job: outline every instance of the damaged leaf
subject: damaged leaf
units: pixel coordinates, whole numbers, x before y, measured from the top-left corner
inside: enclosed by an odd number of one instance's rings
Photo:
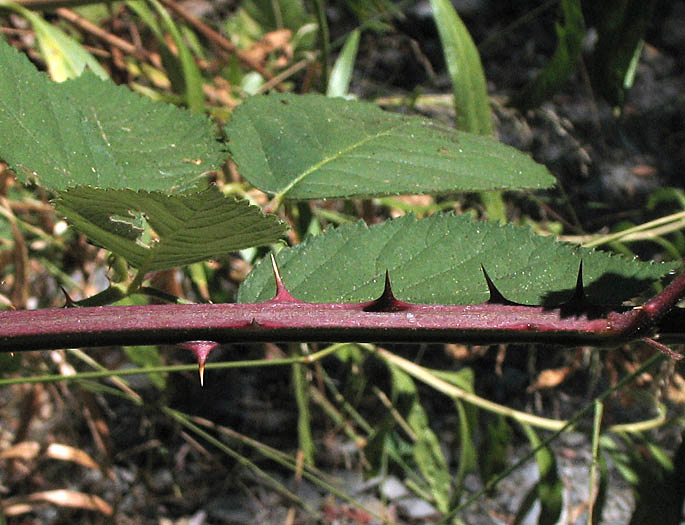
[[[186,265],[245,248],[273,243],[282,237],[286,227],[274,217],[264,215],[260,209],[246,202],[225,197],[215,186],[198,193],[182,195],[168,195],[161,193],[125,190],[102,190],[80,186],[61,193],[55,205],[59,213],[65,216],[76,228],[96,243],[123,257],[133,266],[145,272],[154,271]]]

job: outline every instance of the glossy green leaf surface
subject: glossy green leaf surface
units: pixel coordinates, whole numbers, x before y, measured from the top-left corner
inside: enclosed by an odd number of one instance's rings
[[[552,186],[555,180],[544,166],[537,164],[527,155],[487,137],[457,131],[435,121],[386,112],[372,104],[314,95],[277,94],[250,97],[238,107],[226,127],[230,150],[243,176],[259,189],[287,199],[307,199],[374,196],[502,189],[538,189]]]
[[[385,270],[389,270],[394,295],[400,300],[419,303],[448,304],[472,304],[486,301],[490,296],[480,267],[481,263],[506,299],[526,304],[558,305],[572,296],[579,267],[582,260],[585,290],[592,302],[616,305],[642,291],[652,282],[678,267],[678,263],[659,264],[639,262],[610,254],[556,242],[553,238],[537,236],[527,228],[475,221],[468,217],[449,214],[437,214],[420,220],[410,215],[369,227],[362,223],[345,225],[308,239],[294,247],[281,250],[276,257],[286,287],[296,298],[313,302],[356,302],[376,299],[383,290]],[[253,302],[271,299],[276,291],[269,261],[261,261],[245,281],[239,292],[239,302]]]
[[[55,203],[56,208],[80,231],[96,243],[123,257],[133,266],[145,272],[182,266],[241,249],[276,242],[285,232],[285,226],[272,216],[265,216],[260,209],[248,203],[225,197],[214,187],[198,193],[172,196],[161,193],[125,190],[102,190],[86,187],[79,187],[63,192]]]
[[[466,27],[455,10],[450,0],[431,0],[433,15],[441,41],[446,64],[452,84],[456,112],[457,126],[460,130],[486,135],[492,135],[493,128],[485,78],[479,53]]]
[[[192,187],[205,171],[215,169],[224,161],[225,153],[215,138],[213,124],[205,117],[165,104],[155,103],[88,72],[77,78],[58,84],[36,70],[26,57],[2,41],[0,45],[0,66],[3,71],[0,83],[0,157],[8,163],[22,182],[35,181],[46,189],[60,190],[79,185],[87,185],[103,188],[119,188],[176,191]]]

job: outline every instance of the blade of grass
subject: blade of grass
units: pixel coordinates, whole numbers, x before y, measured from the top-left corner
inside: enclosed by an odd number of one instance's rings
[[[162,412],[190,431],[204,439],[230,457],[253,472],[281,494],[299,505],[308,512],[314,514],[315,510],[311,507],[303,500],[289,490],[280,482],[262,469],[253,462],[235,451],[219,440],[193,423],[188,415],[168,407],[161,407]]]
[[[461,130],[484,135],[492,135],[494,131],[487,91],[486,81],[479,53],[466,27],[455,10],[450,0],[431,0],[434,20],[438,30],[449,75],[451,80],[455,107],[457,128]],[[501,192],[480,192],[479,194],[489,219],[504,224],[506,220],[506,208]]]
[[[552,57],[542,70],[525,86],[512,103],[517,107],[522,110],[536,107],[559,90],[576,69],[576,64],[581,54],[583,40],[585,32],[585,25],[580,0],[561,0],[561,9],[563,13],[563,23],[556,23],[555,27],[558,41],[555,51]]]
[[[449,75],[451,79],[457,118],[457,129],[485,135],[492,135],[493,129],[485,78],[479,54],[468,31],[449,0],[431,0],[434,20],[437,26]]]
[[[94,73],[102,79],[109,79],[108,74],[91,54],[87,51],[75,40],[57,27],[47,22],[39,15],[13,2],[0,1],[0,8],[11,10],[27,19],[33,28],[42,54],[45,59],[51,78],[58,82],[77,77],[88,67]]]
[[[553,525],[557,523],[562,511],[563,503],[563,485],[558,475],[555,457],[553,452],[548,446],[544,446],[535,432],[529,425],[523,423],[522,427],[533,449],[536,449],[535,457],[539,473],[539,478],[534,488],[534,492],[540,503],[540,513],[537,520],[538,525]],[[529,509],[522,507],[517,514],[516,524],[521,523]]]
[[[319,31],[319,37],[321,49],[322,75],[323,84],[325,85],[328,78],[329,78],[330,60],[330,54],[331,50],[329,29],[326,14],[326,9],[325,0],[313,0]]]
[[[326,95],[330,97],[345,97],[348,93],[351,79],[358,50],[361,32],[357,29],[351,32],[344,45],[331,71]]]
[[[311,416],[309,406],[309,382],[307,376],[308,372],[306,367],[299,363],[294,363],[291,369],[293,386],[298,412],[298,420],[297,424],[299,448],[304,456],[305,465],[314,465],[315,448],[311,428]],[[308,355],[308,345],[304,343],[302,344],[290,344],[291,356],[296,357],[299,355]]]
[[[438,438],[429,425],[428,417],[420,401],[415,383],[407,373],[394,366],[390,366],[393,388],[393,401],[403,397],[402,402],[409,404],[406,416],[406,421],[413,433],[415,439],[412,448],[413,458],[430,490],[431,499],[442,513],[447,512],[449,508],[450,476],[445,458],[441,449]]]
[[[288,469],[294,472],[297,467],[297,459],[283,452],[226,427],[218,425],[200,418],[187,416],[193,422],[216,430],[221,433],[226,435],[254,449],[264,457],[270,459]],[[310,465],[302,465],[302,477],[306,479],[328,493],[336,496],[342,500],[354,506],[363,510],[388,525],[397,525],[395,522],[388,520],[367,507],[361,502],[355,499],[334,485],[335,480],[323,472]]]
[[[9,378],[0,378],[0,387],[15,384],[50,383],[65,381],[79,381],[112,377],[156,373],[167,373],[197,371],[197,364],[190,364],[186,365],[172,365],[156,367],[135,368],[116,370],[102,370],[94,372],[84,372],[67,376],[60,374],[49,374],[29,377]],[[333,353],[347,343],[333,345],[312,354],[281,359],[265,360],[267,359],[207,363],[205,369],[247,368],[267,366],[280,366],[291,365],[295,363],[311,363]]]
[[[594,523],[593,519],[595,515],[595,504],[597,496],[599,492],[597,484],[598,480],[597,476],[599,464],[599,449],[601,433],[601,425],[603,414],[604,404],[600,401],[595,399],[594,406],[593,431],[592,433],[591,464],[589,478],[588,523],[590,525]]]
[[[164,5],[176,15],[184,20],[206,38],[228,53],[235,54],[241,62],[259,74],[266,79],[270,80],[275,77],[268,71],[257,61],[250,57],[249,54],[239,49],[229,40],[197,18],[193,16],[173,0],[161,0]],[[284,91],[287,89],[279,83],[274,86],[278,91]]]
[[[537,449],[533,448],[530,452],[510,466],[503,472],[489,481],[484,488],[473,495],[466,501],[451,511],[440,520],[438,524],[446,525],[452,521],[449,521],[485,494],[494,489],[497,484],[519,468],[535,455]],[[605,391],[596,398],[596,400],[603,401],[616,391],[621,389],[652,367],[662,362],[666,357],[661,354],[654,354],[635,370],[625,376],[613,386]],[[546,447],[560,436],[564,432],[571,428],[587,413],[594,408],[594,401],[580,410],[560,428],[541,442],[540,447]]]
[[[625,242],[631,242],[647,240],[653,240],[658,236],[664,235],[685,229],[685,211],[681,211],[617,232],[609,234],[569,235],[557,237],[559,240],[567,242],[580,244],[585,247],[594,247],[618,240]]]
[[[184,96],[186,104],[190,110],[200,113],[204,111],[204,95],[202,87],[202,75],[189,48],[186,44],[181,32],[166,9],[156,0],[149,0],[152,5],[159,15],[165,27],[169,32],[173,40],[177,50],[183,76],[184,86]]]

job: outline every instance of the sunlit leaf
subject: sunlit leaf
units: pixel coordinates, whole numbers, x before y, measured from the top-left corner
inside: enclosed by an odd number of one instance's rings
[[[326,95],[330,97],[343,97],[348,94],[349,86],[353,71],[359,45],[361,32],[358,29],[351,32],[344,45],[331,71]]]
[[[450,481],[450,474],[438,438],[429,425],[428,417],[419,400],[418,393],[412,378],[403,371],[394,366],[390,366],[391,375],[393,383],[393,391],[396,396],[403,396],[408,409],[405,417],[416,438],[413,444],[412,453],[417,466],[428,485],[437,507],[442,512],[447,512],[449,507]]]
[[[550,187],[556,182],[546,169],[533,161],[529,156],[490,138],[457,131],[437,122],[419,117],[411,117],[383,111],[373,104],[314,95],[275,94],[250,97],[236,109],[226,128],[231,152],[243,176],[260,189],[287,199],[305,199],[508,189],[532,189]]]
[[[119,188],[176,191],[194,186],[204,172],[217,168],[224,161],[223,147],[216,141],[213,125],[207,118],[166,104],[155,103],[110,82],[100,80],[88,71],[78,78],[58,84],[51,81],[43,73],[39,73],[23,54],[0,40],[0,66],[3,70],[0,83],[0,157],[8,163],[22,182],[37,181],[43,188],[58,190],[79,185],[88,185],[103,188]]]
[[[487,301],[489,294],[481,268],[482,264],[503,295],[510,300],[526,304],[542,304],[555,306],[570,298],[574,290],[581,261],[586,292],[591,300],[599,304],[615,305],[639,293],[652,282],[679,266],[677,262],[664,264],[644,263],[610,254],[556,242],[553,238],[537,236],[527,228],[476,221],[466,216],[436,214],[422,220],[410,215],[369,227],[362,223],[344,225],[308,239],[294,247],[281,250],[276,257],[286,286],[295,297],[313,302],[364,301],[377,298],[382,293],[385,270],[389,271],[393,292],[398,299],[418,303],[451,304],[472,304]],[[255,267],[240,289],[239,300],[245,302],[267,300],[274,296],[275,287],[268,260]]]
[[[563,484],[558,475],[555,457],[553,452],[547,445],[538,449],[535,456],[539,474],[539,478],[519,509],[514,524],[518,525],[522,523],[534,500],[540,501],[540,511],[537,521],[537,525],[557,525],[563,506]],[[521,424],[533,449],[541,446],[541,441],[532,427],[526,424]]]

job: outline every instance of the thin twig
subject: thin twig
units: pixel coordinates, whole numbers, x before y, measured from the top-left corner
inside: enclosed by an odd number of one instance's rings
[[[263,93],[275,87],[288,78],[309,65],[314,60],[311,58],[306,58],[296,63],[266,82],[258,89],[257,93]]]
[[[228,52],[236,55],[241,62],[259,73],[268,80],[274,79],[274,75],[267,71],[262,65],[255,61],[242,51],[226,38],[218,32],[210,27],[206,24],[189,13],[173,0],[161,0],[161,2],[169,8],[174,13],[192,26],[212,42]],[[286,91],[282,85],[278,84],[274,87],[280,91]]]
[[[14,241],[13,257],[14,261],[14,270],[15,280],[13,284],[11,295],[13,306],[20,309],[25,308],[28,298],[28,251],[25,240],[18,226],[16,217],[11,210],[9,203],[5,197],[0,196],[0,206],[2,209],[2,213],[7,219],[9,223]]]
[[[614,241],[621,241],[623,242],[652,239],[657,236],[664,235],[685,228],[685,211],[675,213],[611,234],[600,235],[560,236],[559,240],[581,244],[585,247],[594,247]]]
[[[59,8],[55,11],[59,16],[65,19],[87,32],[127,54],[142,60],[150,61],[150,55],[146,50],[139,48],[127,41],[99,27],[80,15],[69,9],[65,8]]]
[[[55,9],[59,7],[72,7],[89,4],[102,3],[112,3],[117,0],[15,0],[16,3],[26,8],[34,10],[44,10]]]

